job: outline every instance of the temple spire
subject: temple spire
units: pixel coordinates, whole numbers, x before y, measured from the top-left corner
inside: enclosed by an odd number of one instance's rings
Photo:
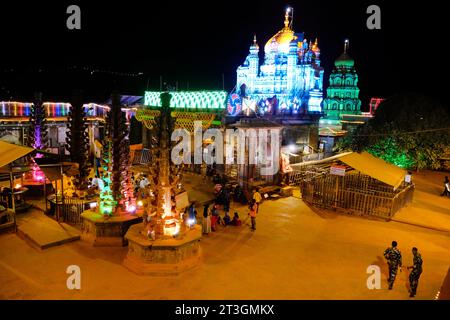
[[[254,34],[253,42],[254,46],[257,46],[257,43],[256,34]]]
[[[288,7],[286,10],[285,14],[285,18],[284,23],[285,28],[288,28],[289,26],[289,13],[291,10],[292,9]]]
[[[344,52],[346,55],[348,48],[349,44],[349,40],[347,39],[345,39],[344,48]]]

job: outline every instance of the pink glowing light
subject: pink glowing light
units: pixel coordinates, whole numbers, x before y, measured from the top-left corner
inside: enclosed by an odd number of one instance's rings
[[[126,210],[127,212],[132,213],[136,211],[136,207],[132,205],[133,206],[128,206]]]
[[[43,172],[38,169],[39,168],[34,167],[33,170],[33,180],[40,182],[43,182],[45,180],[45,176]]]

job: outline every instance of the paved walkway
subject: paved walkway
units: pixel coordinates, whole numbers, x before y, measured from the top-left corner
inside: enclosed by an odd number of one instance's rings
[[[200,175],[196,174],[188,173],[183,173],[183,181],[184,187],[188,190],[189,201],[196,201],[199,205],[197,209],[200,215],[199,207],[201,210],[201,205],[205,203],[214,201],[215,197],[213,192],[214,188],[214,183],[207,179],[204,180]]]
[[[401,222],[426,228],[444,231],[450,233],[450,198],[440,196],[443,190],[443,183],[445,175],[450,176],[448,173],[429,171],[424,171],[413,174],[413,180],[416,185],[413,202],[409,205],[394,215],[393,221]]]
[[[375,221],[317,210],[308,206],[299,199],[293,197],[266,201],[260,207],[256,232],[250,231],[247,206],[232,206],[231,211],[238,211],[245,224],[240,227],[220,227],[218,231],[202,237],[203,262],[198,268],[173,277],[138,276],[127,269],[122,264],[129,248],[96,248],[82,241],[77,241],[40,251],[35,250],[14,234],[0,234],[0,299],[389,299],[408,299],[408,271],[399,272],[393,291],[387,289],[387,267],[381,254],[392,240],[397,240],[406,266],[412,263],[411,247],[416,246],[422,254],[424,265],[416,299],[434,299],[439,291],[450,266],[450,238],[448,233],[404,223]],[[419,191],[428,192],[429,196],[417,198],[414,212],[420,214],[421,209],[441,207],[437,202],[447,200],[439,198],[434,192],[438,193],[439,179],[430,175],[432,182],[417,180]],[[81,290],[68,290],[66,286],[67,275],[66,270],[69,265],[78,265],[81,269]],[[372,264],[381,268],[381,290],[371,290],[367,289],[367,269]],[[446,211],[437,209],[439,216],[446,216]],[[428,188],[437,184],[436,190]]]
[[[419,286],[417,299],[434,299],[442,284],[450,264],[450,238],[444,233],[394,222],[381,222],[314,211],[298,199],[292,197],[263,203],[257,221],[257,231],[250,231],[246,207],[233,207],[232,211],[237,210],[245,222],[242,227],[220,227],[218,231],[202,238],[203,263],[196,269],[174,277],[139,276],[126,269],[122,264],[128,248],[96,248],[79,241],[41,251],[34,250],[14,234],[0,235],[0,298],[7,299],[243,299],[408,299],[407,272],[399,273],[393,292],[387,289],[387,268],[381,254],[393,239],[397,240],[402,251],[405,265],[411,264],[412,256],[409,249],[413,246],[418,246],[424,260],[424,269]],[[82,288],[79,292],[66,289],[66,270],[69,265],[79,265],[82,273]],[[366,285],[368,276],[366,272],[368,265],[377,265],[382,269],[382,290],[369,290]]]

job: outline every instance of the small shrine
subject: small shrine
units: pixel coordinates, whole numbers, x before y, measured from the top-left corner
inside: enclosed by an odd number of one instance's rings
[[[99,201],[88,210],[84,211],[81,215],[83,221],[82,230],[82,239],[90,242],[95,246],[125,246],[127,242],[124,236],[130,226],[142,221],[142,209],[137,208],[132,186],[130,166],[130,146],[128,137],[129,131],[129,126],[125,114],[120,107],[120,96],[112,95],[112,106],[108,113],[106,118],[105,135],[105,140],[103,143],[103,156],[101,160],[100,177],[101,187]]]
[[[151,275],[165,275],[176,274],[196,266],[200,262],[201,252],[200,247],[201,227],[188,219],[184,211],[186,206],[178,204],[182,199],[180,191],[181,171],[181,165],[175,165],[169,160],[172,148],[171,135],[176,123],[174,115],[170,110],[170,103],[171,95],[165,91],[161,96],[161,108],[150,113],[145,117],[146,125],[151,130],[152,152],[153,159],[148,166],[149,173],[148,194],[147,200],[142,204],[144,208],[143,223],[131,226],[125,236],[128,242],[128,254],[123,264],[135,273]]]

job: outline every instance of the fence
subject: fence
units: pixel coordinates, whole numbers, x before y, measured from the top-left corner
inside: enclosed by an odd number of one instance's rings
[[[51,211],[63,222],[75,225],[81,226],[82,222],[81,215],[82,212],[90,208],[90,203],[94,202],[97,200],[96,198],[89,200],[77,198],[73,198],[65,197],[63,203],[60,197],[57,201],[56,198],[50,198],[49,200],[53,207],[52,207]]]
[[[324,173],[310,172],[298,172],[296,178],[301,180],[300,184],[302,195],[304,201],[313,205],[329,209],[343,210],[349,213],[374,217],[388,220],[393,217],[396,212],[412,201],[414,189],[414,185],[405,185],[394,191],[393,188],[369,176],[361,174],[349,174],[343,177]]]

